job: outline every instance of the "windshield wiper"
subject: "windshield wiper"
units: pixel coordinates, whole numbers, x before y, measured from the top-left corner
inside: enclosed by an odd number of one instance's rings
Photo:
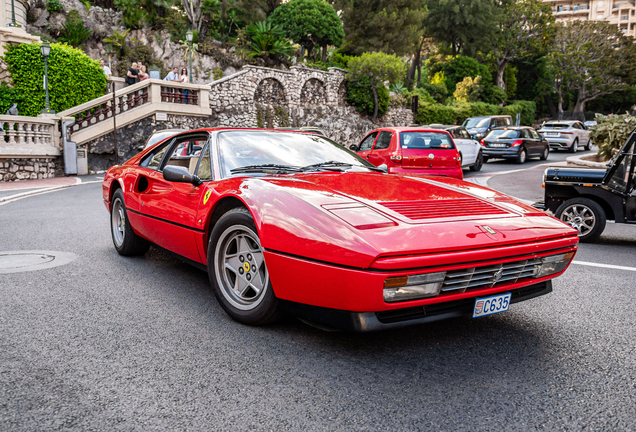
[[[324,169],[325,170],[338,171],[342,171],[343,166],[351,168],[354,164],[335,161],[327,161],[323,162],[314,164],[303,167],[301,171],[311,171]]]
[[[229,171],[233,174],[240,173],[254,173],[258,172],[273,173],[277,174],[293,172],[300,172],[304,170],[299,167],[289,165],[271,164],[263,164],[261,165],[252,165],[244,166],[232,169]]]

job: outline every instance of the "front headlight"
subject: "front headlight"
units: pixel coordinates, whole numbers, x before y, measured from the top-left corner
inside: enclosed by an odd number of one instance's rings
[[[445,278],[446,272],[437,272],[435,273],[419,274],[415,275],[394,277],[390,277],[385,280],[384,285],[383,295],[385,302],[395,302],[419,299],[424,298],[431,297],[439,295],[443,283]]]
[[[541,263],[536,267],[534,277],[539,278],[547,276],[558,273],[564,270],[568,265],[574,256],[575,252],[568,252],[568,253],[549,256],[541,258]]]

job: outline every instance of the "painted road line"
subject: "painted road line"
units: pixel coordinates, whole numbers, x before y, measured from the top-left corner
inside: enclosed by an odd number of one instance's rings
[[[586,266],[605,268],[618,270],[635,271],[636,273],[636,267],[619,266],[615,265],[603,264],[590,262],[580,261],[574,260],[576,261],[572,261],[572,264],[576,264]]]
[[[64,189],[76,186],[98,183],[103,182],[99,180],[84,182],[79,179],[75,178],[80,181],[77,181],[73,184],[49,187],[21,193],[0,198],[0,206],[2,206],[22,199],[30,197],[58,191]]]

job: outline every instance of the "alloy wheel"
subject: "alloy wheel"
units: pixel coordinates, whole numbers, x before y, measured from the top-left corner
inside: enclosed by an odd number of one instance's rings
[[[592,231],[596,223],[596,219],[593,211],[587,206],[580,204],[574,204],[565,208],[561,215],[560,219],[569,225],[578,230],[580,236],[584,236]]]
[[[264,294],[269,283],[268,271],[265,264],[263,252],[257,235],[249,228],[243,225],[233,225],[225,230],[218,240],[215,252],[215,271],[218,284],[224,297],[233,306],[241,310],[251,310],[257,307],[264,298]]]
[[[118,197],[113,203],[113,207],[111,213],[111,227],[115,244],[117,247],[121,247],[123,245],[125,237],[125,226],[126,220],[124,207],[122,202]]]

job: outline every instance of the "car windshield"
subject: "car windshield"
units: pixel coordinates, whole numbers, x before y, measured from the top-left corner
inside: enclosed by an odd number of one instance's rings
[[[332,170],[348,169],[366,171],[378,171],[375,167],[351,151],[324,137],[316,135],[288,132],[250,131],[229,131],[219,133],[219,157],[222,177],[226,178],[236,174],[240,175],[246,172],[288,171],[295,172],[312,165],[317,170],[322,166]]]
[[[455,148],[451,139],[447,133],[435,132],[402,132],[400,135],[401,148],[406,149],[453,149]]]
[[[566,129],[572,126],[568,124],[551,123],[547,123],[543,125],[542,129]]]
[[[498,138],[505,139],[509,138],[511,139],[520,137],[520,131],[516,130],[511,130],[507,129],[507,130],[500,129],[498,130],[494,130],[489,133],[486,138],[487,139],[491,139]]]
[[[490,120],[489,118],[469,118],[468,120],[467,118],[463,124],[464,128],[485,128],[489,126]]]

